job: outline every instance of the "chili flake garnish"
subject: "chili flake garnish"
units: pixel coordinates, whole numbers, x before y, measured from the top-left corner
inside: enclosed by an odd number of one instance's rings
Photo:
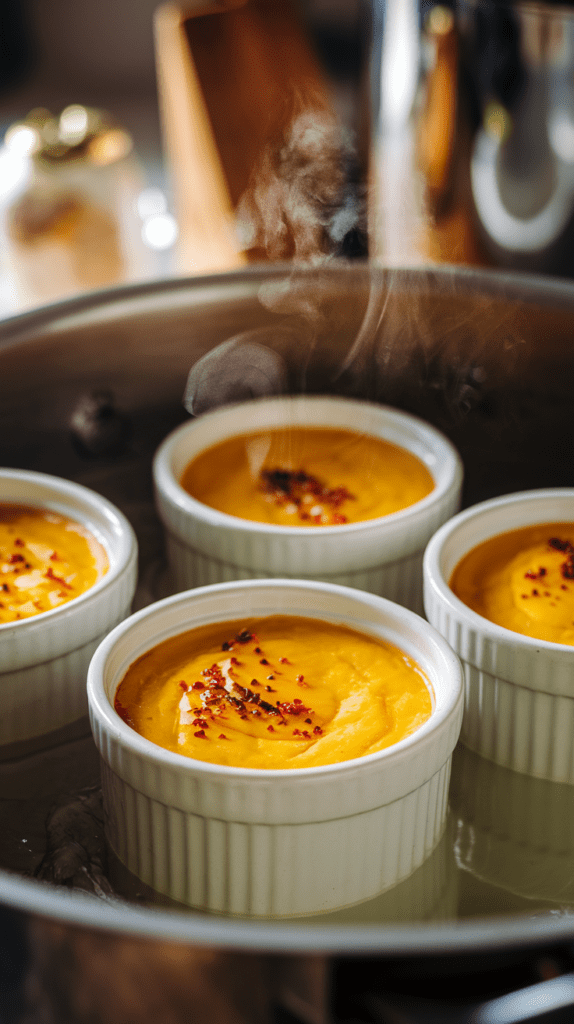
[[[354,496],[343,486],[329,487],[318,479],[302,470],[292,471],[280,468],[262,470],[260,477],[260,489],[278,506],[290,506],[289,511],[293,510],[301,520],[306,521],[312,516],[316,522],[333,523],[341,524],[348,520],[338,510],[345,501],[354,500]]]
[[[51,567],[49,567],[44,575],[45,577],[58,583],[65,588],[70,590],[73,589],[71,585],[67,583],[68,582],[62,578],[64,577],[57,576],[53,571]]]
[[[189,719],[195,731],[193,735],[201,739],[207,738],[206,733],[210,723],[222,717],[227,719],[230,713],[235,714],[243,721],[259,719],[269,732],[274,732],[276,725],[288,725],[295,718],[304,719],[306,725],[314,727],[315,735],[320,727],[315,724],[313,710],[298,697],[285,700],[278,700],[273,704],[262,698],[261,692],[251,688],[263,686],[257,679],[248,677],[250,685],[241,685],[241,671],[246,671],[249,657],[247,653],[243,662],[232,656],[201,670],[201,679],[188,684],[182,679],[178,684],[183,690],[198,691],[199,707],[190,708],[194,717]],[[263,654],[256,637],[250,630],[242,630],[233,639],[229,639],[222,644],[222,651],[230,651],[237,642],[246,645],[252,642],[251,654]],[[307,739],[311,738],[310,732],[297,730],[292,734]],[[302,674],[295,676],[299,686],[304,678]],[[276,692],[267,683],[264,688],[268,692]],[[266,658],[259,658],[260,663],[270,664]]]
[[[547,569],[544,567],[539,567],[537,572],[530,570],[525,573],[525,578],[530,579],[540,579],[547,575]]]

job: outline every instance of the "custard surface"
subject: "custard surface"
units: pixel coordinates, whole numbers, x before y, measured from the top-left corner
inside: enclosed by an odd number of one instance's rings
[[[432,475],[420,459],[408,451],[374,436],[343,429],[304,427],[291,427],[260,431],[231,437],[203,451],[188,464],[181,477],[181,486],[196,499],[217,510],[248,520],[285,526],[328,526],[369,520],[401,510],[424,498],[435,487]]]
[[[455,568],[450,580],[450,588],[465,604],[490,621],[521,634],[552,642],[574,645],[574,522],[553,522],[525,527],[492,537],[468,552]]]
[[[416,663],[396,647],[352,629],[318,620],[291,616],[272,616],[260,619],[212,624],[188,631],[157,645],[131,665],[116,692],[115,709],[125,722],[146,738],[169,750],[211,763],[258,769],[299,768],[336,763],[381,750],[414,732],[431,715],[432,703],[429,683]]]
[[[72,600],[94,585],[109,569],[107,553],[96,537],[81,524],[47,509],[4,503],[0,503],[0,623],[7,623],[44,613]]]

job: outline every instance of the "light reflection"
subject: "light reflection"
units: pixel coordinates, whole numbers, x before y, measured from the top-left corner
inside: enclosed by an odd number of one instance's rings
[[[512,130],[513,125],[510,113],[500,104],[494,102],[487,105],[484,115],[484,124],[485,130],[492,138],[503,142],[508,138]]]
[[[88,127],[88,112],[85,107],[77,104],[73,104],[65,108],[60,115],[58,134],[61,141],[71,146],[80,144],[84,139],[87,133]]]
[[[570,115],[565,109],[561,109],[556,112],[549,125],[549,138],[553,149],[557,156],[568,163],[574,163],[574,124]]]
[[[41,146],[41,137],[38,129],[32,126],[23,124],[16,124],[7,130],[5,137],[5,145],[13,155],[23,157],[33,154]]]
[[[136,203],[136,210],[142,220],[163,214],[167,212],[167,199],[161,189],[150,187],[142,191],[137,198]]]
[[[390,129],[396,129],[404,126],[411,113],[418,83],[420,53],[417,5],[411,0],[388,0],[386,7],[386,16],[381,64],[381,113],[383,124]]]
[[[117,128],[108,130],[94,137],[89,144],[89,155],[93,163],[98,166],[105,166],[121,159],[128,155],[132,148],[133,143],[130,135],[122,129]]]
[[[9,198],[12,193],[17,193],[27,182],[31,174],[31,166],[26,154],[6,148],[0,150],[0,199],[4,200]]]
[[[178,226],[174,217],[168,213],[158,215],[147,218],[142,228],[142,236],[144,243],[152,249],[163,250],[172,246],[175,242],[178,236]]]

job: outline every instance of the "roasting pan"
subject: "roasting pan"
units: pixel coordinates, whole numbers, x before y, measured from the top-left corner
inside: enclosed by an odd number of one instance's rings
[[[138,607],[164,594],[165,578],[161,529],[153,508],[150,466],[154,450],[167,432],[190,416],[183,403],[197,413],[216,404],[271,390],[352,395],[411,411],[437,425],[457,445],[465,464],[464,505],[514,490],[574,484],[574,283],[552,278],[453,267],[389,269],[371,264],[337,262],[314,268],[258,267],[201,278],[168,280],[93,293],[10,318],[0,325],[0,464],[50,472],[84,483],[114,501],[131,520],[140,544]],[[57,876],[50,862],[55,806],[68,803],[72,833],[93,819],[74,817],[77,794],[98,792],[98,764],[86,721],[71,735],[53,735],[42,748],[5,752],[0,761],[0,907],[20,936],[62,933],[107,935],[111,958],[115,938],[256,957],[262,955],[310,965],[350,958],[421,962],[426,958],[485,958],[574,943],[574,788],[539,782],[499,769],[459,748],[455,753],[447,829],[439,847],[415,875],[379,900],[329,916],[285,921],[258,921],[206,915],[160,901],[106,860],[97,826],[95,858],[112,887],[107,891],[80,880]],[[324,1020],[308,993],[314,983],[307,979],[300,1020]],[[265,375],[253,353],[263,349],[277,371]]]

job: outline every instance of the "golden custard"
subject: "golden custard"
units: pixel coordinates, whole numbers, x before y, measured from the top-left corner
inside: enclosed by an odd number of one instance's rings
[[[429,684],[419,667],[398,648],[352,629],[322,621],[294,616],[272,616],[261,619],[212,624],[196,628],[157,645],[131,665],[116,693],[115,709],[125,722],[146,738],[169,750],[211,763],[260,769],[299,768],[336,763],[378,751],[405,738],[429,718],[432,708]]]
[[[292,427],[260,431],[231,437],[203,451],[190,462],[181,477],[181,486],[196,499],[215,509],[244,519],[284,526],[326,526],[363,521],[390,514],[418,502],[434,489],[433,477],[420,459],[405,449],[377,437],[343,429],[306,427]]]
[[[470,551],[457,565],[450,580],[450,588],[469,607],[490,621],[514,631],[535,638],[574,646],[574,522],[554,522],[524,527],[490,538]]]
[[[107,572],[109,565],[106,551],[93,535],[79,523],[46,509],[4,503],[0,503],[0,623],[7,623],[37,615],[55,608],[75,598],[92,586]]]

